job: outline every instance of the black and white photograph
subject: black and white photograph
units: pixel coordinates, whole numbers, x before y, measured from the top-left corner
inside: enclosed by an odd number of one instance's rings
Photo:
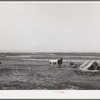
[[[0,2],[0,90],[67,90],[100,90],[100,3],[80,3],[76,3],[78,2],[72,3],[69,2],[65,3],[51,3],[45,2],[47,3],[23,2],[14,3],[8,2]]]

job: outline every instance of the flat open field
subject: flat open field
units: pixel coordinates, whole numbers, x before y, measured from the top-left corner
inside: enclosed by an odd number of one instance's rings
[[[95,90],[100,89],[100,72],[95,73],[95,74],[86,74],[78,72],[78,68],[72,68],[68,62],[67,61],[69,60],[74,62],[80,65],[82,64],[84,60],[97,60],[99,64],[100,57],[100,54],[78,54],[71,54],[65,53],[67,54],[55,53],[33,53],[0,53],[0,62],[2,62],[2,64],[0,64],[0,90],[33,90],[31,89],[38,90],[62,90],[60,89],[69,90],[73,89],[76,90]],[[52,67],[49,62],[49,59],[57,59],[61,58],[62,56],[64,60],[63,62],[63,66],[62,68]]]

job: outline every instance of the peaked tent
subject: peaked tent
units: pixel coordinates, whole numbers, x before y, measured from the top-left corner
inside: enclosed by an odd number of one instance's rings
[[[90,71],[98,71],[99,70],[99,66],[97,62],[95,61],[86,61],[78,68],[81,70],[88,71],[92,70]]]

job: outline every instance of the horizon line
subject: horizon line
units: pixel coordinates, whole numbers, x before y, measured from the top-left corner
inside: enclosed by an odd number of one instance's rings
[[[86,51],[88,52],[78,51],[67,51],[69,52],[65,51],[67,52],[63,51],[56,51],[58,52],[54,51],[48,51],[50,52],[44,51],[36,51],[38,52],[32,51],[34,52],[30,51],[0,51],[0,53],[100,53],[100,52],[92,52]]]

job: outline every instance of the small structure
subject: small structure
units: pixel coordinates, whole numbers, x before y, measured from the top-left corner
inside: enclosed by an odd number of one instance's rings
[[[85,61],[79,68],[80,70],[85,71],[95,72],[99,70],[99,66],[97,62],[95,61]]]

